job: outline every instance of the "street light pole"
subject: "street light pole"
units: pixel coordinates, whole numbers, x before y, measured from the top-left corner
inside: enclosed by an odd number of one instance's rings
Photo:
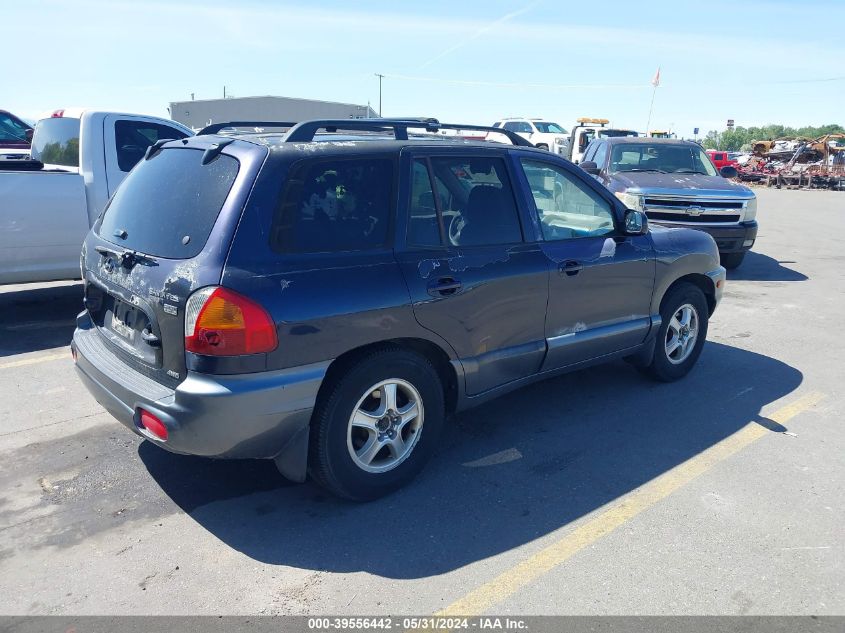
[[[379,117],[383,119],[382,108],[382,82],[384,75],[380,73],[375,73],[373,74],[379,78]]]

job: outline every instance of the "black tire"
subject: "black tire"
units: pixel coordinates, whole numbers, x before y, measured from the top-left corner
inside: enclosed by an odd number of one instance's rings
[[[386,347],[367,354],[346,367],[323,390],[312,417],[309,459],[309,473],[316,482],[337,496],[356,501],[372,500],[394,492],[408,483],[420,472],[435,450],[445,419],[444,391],[439,377],[431,362],[419,354],[396,347]],[[423,419],[418,438],[406,458],[390,470],[380,473],[366,472],[352,459],[347,443],[351,415],[359,400],[378,382],[393,378],[400,379],[412,385],[422,398]]]
[[[677,380],[685,376],[692,368],[698,360],[704,345],[708,328],[709,311],[707,301],[701,289],[691,283],[682,283],[671,289],[662,301],[660,310],[662,322],[657,334],[654,352],[651,362],[645,369],[650,376],[659,381],[670,382]],[[691,305],[695,310],[698,321],[698,329],[697,336],[690,354],[681,362],[676,364],[670,360],[666,348],[667,334],[671,320],[677,311],[686,304]]]
[[[720,253],[720,264],[727,269],[734,269],[740,266],[744,259],[746,253],[745,251],[737,253]]]

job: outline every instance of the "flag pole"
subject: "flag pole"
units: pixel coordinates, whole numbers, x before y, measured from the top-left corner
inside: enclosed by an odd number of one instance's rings
[[[647,137],[650,132],[650,123],[652,118],[654,99],[655,101],[656,90],[659,85],[660,81],[660,68],[659,66],[651,82],[653,88],[653,92],[649,112],[647,125],[645,130]]]
[[[645,130],[647,137],[650,132],[650,122],[652,118],[653,106],[656,93],[657,86],[653,86],[653,92],[649,112],[647,125]]]

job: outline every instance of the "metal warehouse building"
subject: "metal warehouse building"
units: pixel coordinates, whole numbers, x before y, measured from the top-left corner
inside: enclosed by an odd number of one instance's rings
[[[237,120],[289,121],[294,122],[310,119],[350,119],[373,118],[379,115],[368,105],[363,105],[274,96],[249,97],[170,102],[169,110],[172,119],[194,129],[199,129],[209,124]]]

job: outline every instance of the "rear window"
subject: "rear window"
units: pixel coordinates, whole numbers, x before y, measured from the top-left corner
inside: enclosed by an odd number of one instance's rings
[[[121,246],[147,254],[174,259],[192,258],[201,252],[215,223],[239,170],[239,162],[223,153],[206,165],[201,164],[203,152],[195,149],[164,149],[150,160],[142,161],[123,181],[105,211],[97,233],[103,238]]]
[[[46,164],[73,167],[79,167],[79,146],[80,120],[75,118],[59,118],[44,119],[38,122],[33,137],[31,149],[31,154],[34,159]]]
[[[283,195],[271,229],[271,249],[283,253],[307,253],[356,251],[372,249],[385,245],[388,233],[393,185],[393,161],[387,158],[308,161],[294,167]]]

